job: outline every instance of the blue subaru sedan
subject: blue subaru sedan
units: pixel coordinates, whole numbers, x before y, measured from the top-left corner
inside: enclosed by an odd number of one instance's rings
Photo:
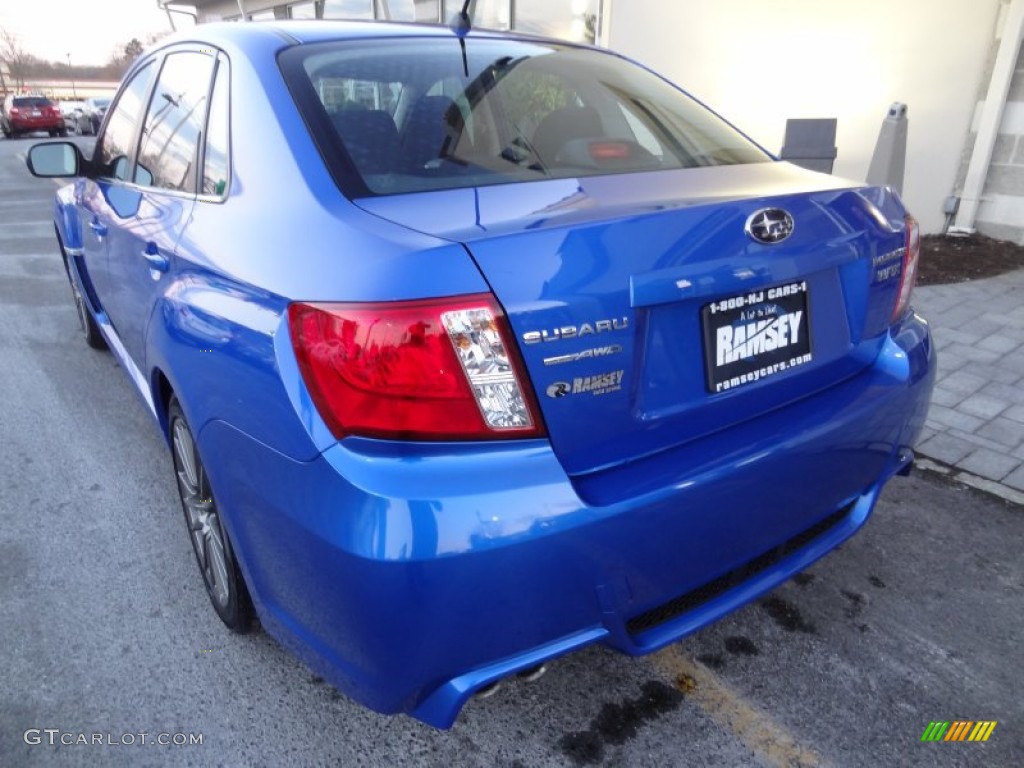
[[[750,602],[831,551],[864,524],[887,480],[909,470],[934,381],[935,355],[927,324],[910,308],[919,251],[918,226],[892,191],[807,171],[776,159],[673,84],[611,52],[537,38],[436,26],[324,22],[208,25],[166,40],[135,62],[103,120],[91,157],[65,141],[37,145],[28,164],[36,176],[74,178],[55,198],[55,228],[86,344],[113,352],[168,442],[188,535],[212,606],[232,631],[262,627],[347,695],[382,713],[404,712],[438,727],[450,727],[466,701],[509,675],[534,673],[553,658],[595,643],[637,656],[661,648]]]

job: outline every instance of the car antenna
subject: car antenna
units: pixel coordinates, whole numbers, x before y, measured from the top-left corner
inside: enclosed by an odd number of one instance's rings
[[[468,61],[465,40],[465,36],[471,31],[472,25],[472,16],[475,11],[476,0],[465,0],[462,7],[461,11],[454,15],[449,25],[452,30],[457,36],[459,40],[462,56],[465,76],[468,77]]]

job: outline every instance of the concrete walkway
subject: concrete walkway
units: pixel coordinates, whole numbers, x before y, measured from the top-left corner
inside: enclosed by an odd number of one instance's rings
[[[917,287],[912,304],[931,323],[938,350],[938,376],[926,429],[917,447],[918,454],[954,467],[982,480],[976,484],[1024,504],[1024,269],[987,279],[947,285]]]

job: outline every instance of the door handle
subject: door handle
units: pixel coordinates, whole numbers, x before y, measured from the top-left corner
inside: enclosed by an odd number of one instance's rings
[[[100,238],[105,237],[108,232],[108,227],[97,220],[89,221],[89,228]]]
[[[162,272],[166,272],[169,267],[169,258],[158,252],[151,252],[147,249],[141,254],[147,262],[150,268]]]

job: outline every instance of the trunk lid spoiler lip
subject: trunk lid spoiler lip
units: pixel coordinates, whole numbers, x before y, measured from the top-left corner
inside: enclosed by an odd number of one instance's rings
[[[353,203],[369,213],[427,235],[466,244],[496,236],[572,226],[743,199],[766,199],[817,192],[858,193],[875,207],[887,197],[877,189],[868,193],[864,183],[808,171],[783,161],[761,163],[524,182],[353,199]]]

